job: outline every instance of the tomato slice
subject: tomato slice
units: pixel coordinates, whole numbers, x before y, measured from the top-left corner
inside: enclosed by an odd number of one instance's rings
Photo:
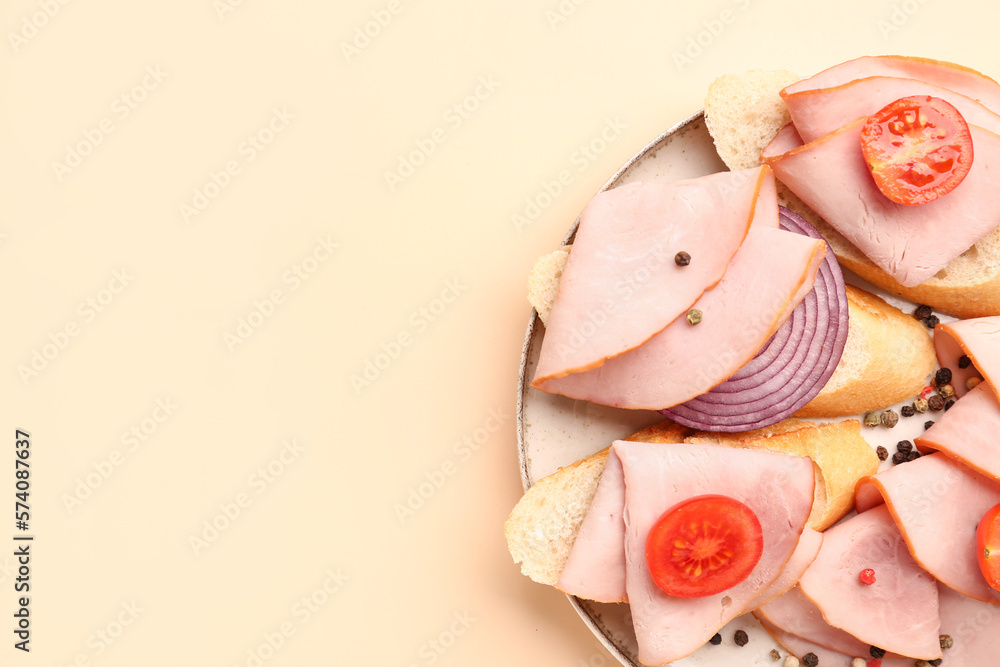
[[[672,596],[688,598],[704,597],[716,594],[731,588],[747,578],[759,561],[763,553],[763,532],[756,514],[743,503],[730,497],[719,495],[702,495],[683,501],[662,514],[648,534],[646,545],[646,558],[652,578],[659,588]]]
[[[896,100],[868,118],[862,127],[861,138],[862,152],[867,165],[880,191],[891,200],[899,204],[916,205],[932,201],[950,192],[961,183],[971,168],[974,154],[971,134],[967,123],[959,111],[944,99],[928,96],[912,96]]]
[[[987,511],[978,526],[976,536],[977,559],[981,570],[989,585],[995,589],[1000,590],[1000,504]]]

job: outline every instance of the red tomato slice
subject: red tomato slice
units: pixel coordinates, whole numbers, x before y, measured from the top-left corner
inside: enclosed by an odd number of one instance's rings
[[[977,559],[981,570],[989,585],[995,589],[1000,590],[1000,504],[987,511],[978,526],[976,536]]]
[[[862,152],[868,167],[880,191],[891,200],[899,204],[914,205],[930,202],[950,192],[963,181],[973,163],[973,144],[969,127],[960,112],[944,99],[928,96],[914,96],[898,99],[869,117],[862,128],[861,137]]]
[[[646,544],[646,558],[653,580],[660,589],[673,596],[688,598],[706,597],[729,589],[747,578],[759,561],[763,553],[763,532],[756,514],[744,504],[732,498],[720,495],[703,495],[683,501],[665,512],[650,530]]]

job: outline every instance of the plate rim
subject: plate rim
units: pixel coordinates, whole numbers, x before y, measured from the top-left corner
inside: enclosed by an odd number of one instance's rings
[[[524,401],[526,386],[526,372],[532,338],[536,325],[539,320],[537,312],[533,307],[523,341],[517,387],[516,418],[516,429],[519,467],[523,489],[526,493],[531,486],[527,468],[524,434]],[[688,126],[704,118],[704,109],[701,109],[667,129],[648,143],[637,152],[611,176],[595,194],[604,192],[616,186],[625,174],[637,163],[651,153],[659,149],[668,139]],[[641,667],[624,654],[612,640],[607,630],[594,618],[577,597],[570,595],[565,595],[572,607],[603,646],[624,665],[632,667]],[[580,220],[579,214],[560,244],[562,248],[571,240],[578,227]]]

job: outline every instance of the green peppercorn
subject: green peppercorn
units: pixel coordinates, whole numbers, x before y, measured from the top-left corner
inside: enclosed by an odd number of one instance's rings
[[[929,405],[928,401],[925,399],[919,397],[913,401],[913,406],[915,411],[922,414],[927,412]]]
[[[944,399],[949,399],[955,397],[955,391],[953,385],[949,384],[943,384],[938,389],[938,394]]]
[[[942,634],[939,638],[941,650],[945,650],[950,649],[954,644],[954,640],[950,635],[946,634]]]
[[[864,425],[873,428],[878,426],[880,422],[880,418],[878,414],[874,412],[868,412],[864,417]]]
[[[899,418],[898,413],[891,409],[882,412],[880,419],[881,425],[887,428],[892,428],[897,425]]]
[[[695,325],[699,324],[702,320],[703,316],[702,311],[695,309],[690,309],[687,314],[687,320],[691,325]]]
[[[781,659],[781,655],[779,651],[776,649],[772,649],[769,654],[772,660],[773,661],[777,661]]]

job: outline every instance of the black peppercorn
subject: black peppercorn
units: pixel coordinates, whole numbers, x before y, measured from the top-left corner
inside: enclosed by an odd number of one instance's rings
[[[926,327],[930,329],[934,329],[940,321],[937,315],[931,315],[923,320]]]
[[[942,664],[943,660],[942,658],[932,660],[928,661],[928,664],[932,667],[938,667]]]
[[[907,461],[907,454],[900,452],[895,452],[892,457],[892,463],[896,465],[903,463]]]
[[[691,260],[691,256],[688,252],[680,251],[675,256],[675,264],[681,267],[688,266]]]
[[[929,306],[925,305],[921,305],[916,308],[913,314],[915,318],[919,320],[923,320],[932,315],[932,310]]]
[[[920,452],[916,450],[913,450],[906,455],[906,461],[914,461],[921,456]]]
[[[819,660],[818,656],[814,653],[811,652],[806,654],[802,658],[802,663],[808,667],[815,667],[819,664]]]
[[[916,412],[915,408],[911,405],[901,406],[900,412],[903,417],[909,417],[913,416]]]
[[[734,637],[734,641],[736,645],[741,647],[746,645],[749,641],[748,634],[744,630],[740,629],[735,632]]]
[[[709,644],[716,645],[720,645],[722,641],[722,639],[721,634],[717,633],[709,640]]]
[[[880,461],[884,461],[888,459],[888,450],[883,446],[878,446],[876,450],[877,455]]]
[[[944,407],[944,399],[938,395],[934,395],[928,398],[928,406],[930,410],[934,412],[941,411]]]
[[[902,440],[897,443],[896,447],[897,451],[905,454],[909,454],[913,449],[913,443],[908,440]]]
[[[879,648],[875,646],[870,646],[870,654],[872,658],[879,659],[883,658],[887,652],[883,649]]]
[[[925,430],[930,429],[933,425],[935,423],[933,420],[929,420],[924,423],[924,426]]]
[[[945,402],[944,406],[944,410],[947,411],[948,410],[954,405],[955,401],[956,400],[952,399]]]
[[[964,355],[959,358],[958,363],[958,367],[961,369],[965,369],[969,367],[972,363],[971,359],[968,355]]]
[[[945,385],[951,383],[952,379],[952,372],[949,368],[945,367],[946,368],[941,368],[936,372],[935,377],[937,379],[938,385]]]

